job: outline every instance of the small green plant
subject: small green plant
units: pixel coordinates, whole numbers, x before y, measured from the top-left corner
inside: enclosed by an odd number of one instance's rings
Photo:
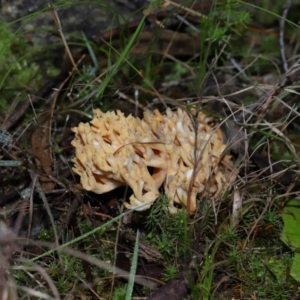
[[[37,237],[39,240],[46,241],[53,241],[54,239],[54,230],[51,228],[47,228],[43,227],[40,231]]]
[[[155,202],[151,208],[149,215],[145,223],[148,233],[146,239],[153,245],[155,245],[164,257],[166,259],[171,259],[174,255],[179,256],[186,248],[190,242],[190,234],[188,231],[188,215],[186,209],[179,209],[177,213],[170,215],[168,208],[169,199],[165,195],[161,195],[159,199]]]
[[[274,284],[269,290],[268,288],[268,293],[266,293],[266,296],[268,299],[281,300],[289,299],[291,294],[293,293],[293,290],[289,284],[282,284],[278,283],[280,284]]]
[[[59,280],[63,287],[65,282],[69,284],[75,281],[75,279],[79,277],[83,279],[85,278],[85,273],[83,272],[82,265],[81,261],[78,258],[62,253],[60,257],[61,257],[61,262],[58,260],[54,260],[49,263],[49,270],[53,275],[53,279],[58,280]]]
[[[158,230],[163,231],[163,222],[161,222],[161,221],[169,216],[168,206],[169,200],[165,195],[160,195],[159,199],[155,202],[151,208],[150,212],[145,223],[146,229],[151,232],[152,231]]]
[[[183,65],[178,62],[175,62],[172,67],[173,67],[173,71],[169,74],[166,75],[165,80],[168,81],[176,80],[177,81],[183,78],[188,72],[188,71]]]
[[[99,75],[97,67],[91,66],[83,66],[81,70],[75,73],[74,79],[71,90],[71,97],[78,99],[80,99],[90,107],[89,111],[96,107],[101,108],[102,111],[105,112],[110,109],[110,99],[101,98],[97,95],[96,91],[101,82],[100,80],[95,80]]]
[[[213,263],[215,256],[214,258],[214,253],[210,254],[209,251],[209,243],[207,240],[206,244],[205,257],[203,265],[203,269],[201,277],[196,287],[194,288],[193,293],[201,293],[202,297],[203,300],[207,300],[210,298],[212,285],[213,283],[213,270],[214,272]]]
[[[238,237],[238,234],[237,229],[230,224],[226,226],[226,225],[223,226],[224,230],[222,233],[221,238],[222,236],[223,241],[225,241],[231,244],[237,241]]]
[[[127,284],[120,286],[114,290],[114,292],[112,298],[114,300],[124,300],[126,296],[127,288]]]
[[[61,294],[65,294],[69,292],[70,288],[69,286],[70,282],[69,283],[68,278],[66,278],[63,276],[61,277],[59,277],[57,281],[55,283],[58,290]]]
[[[242,258],[241,255],[241,250],[236,246],[232,246],[234,247],[230,247],[226,252],[226,256],[227,262],[229,266],[232,265],[237,266],[236,269],[240,268],[239,267],[239,263]]]
[[[167,282],[168,281],[174,278],[175,276],[178,272],[178,267],[174,265],[170,265],[165,268],[165,271],[163,275],[163,280]]]

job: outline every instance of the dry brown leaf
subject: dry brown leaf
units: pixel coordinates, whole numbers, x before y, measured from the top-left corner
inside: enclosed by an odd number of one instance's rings
[[[32,149],[32,153],[35,159],[38,174],[40,174],[40,183],[44,191],[50,191],[54,189],[55,182],[51,180],[50,176],[54,175],[52,168],[53,161],[52,157],[51,140],[51,121],[50,114],[47,114],[42,117],[39,124],[35,130],[32,135],[31,141]]]

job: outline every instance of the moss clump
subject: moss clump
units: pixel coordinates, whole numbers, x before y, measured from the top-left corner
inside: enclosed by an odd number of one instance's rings
[[[36,62],[31,61],[27,58],[32,57],[33,47],[28,40],[20,38],[11,32],[8,25],[0,22],[0,71],[2,75],[0,82],[0,108],[1,112],[6,112],[11,107],[11,103],[18,101],[26,95],[37,89],[37,87],[42,83],[42,77],[39,66]]]

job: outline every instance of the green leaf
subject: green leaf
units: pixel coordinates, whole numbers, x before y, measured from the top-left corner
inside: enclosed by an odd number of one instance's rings
[[[291,269],[290,274],[293,278],[299,282],[300,282],[300,253],[295,253],[294,258],[293,264]]]
[[[292,199],[293,200],[288,201],[285,207],[284,208],[284,212],[282,216],[284,222],[284,226],[281,238],[283,242],[289,246],[292,250],[295,250],[295,248],[300,248],[300,233],[299,229],[300,225],[300,202],[296,200]]]
[[[300,248],[300,233],[299,229],[300,225],[300,202],[296,200],[292,199],[293,200],[288,201],[284,209],[285,213],[281,214],[284,222],[284,227],[282,233],[281,240],[289,247],[295,252],[294,256],[295,255],[291,271],[291,276],[300,283],[300,253],[298,253]]]

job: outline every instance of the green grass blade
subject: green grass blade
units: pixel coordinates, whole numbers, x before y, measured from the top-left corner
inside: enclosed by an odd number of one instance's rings
[[[64,248],[81,241],[82,240],[99,231],[103,230],[104,228],[109,226],[120,219],[121,219],[126,215],[132,212],[134,210],[129,210],[112,219],[90,231],[58,247],[50,250],[42,254],[31,259],[30,260],[30,261],[34,261],[38,260],[43,257],[53,254],[54,252]]]
[[[97,71],[98,67],[98,62],[95,54],[93,50],[89,41],[85,35],[83,31],[81,33],[86,47],[88,51],[94,66],[96,69]]]
[[[128,285],[126,293],[126,300],[130,300],[132,296],[133,288],[135,280],[135,276],[137,267],[138,256],[139,240],[139,231],[138,229],[136,236],[136,238],[134,250],[131,267],[130,271],[130,275],[128,283]]]
[[[107,75],[103,81],[98,91],[97,96],[100,97],[103,95],[104,91],[108,84],[119,68],[121,64],[125,59],[133,45],[143,28],[146,17],[145,15],[140,22],[135,32],[129,41],[123,52],[121,52],[120,56],[112,68],[107,74]]]

